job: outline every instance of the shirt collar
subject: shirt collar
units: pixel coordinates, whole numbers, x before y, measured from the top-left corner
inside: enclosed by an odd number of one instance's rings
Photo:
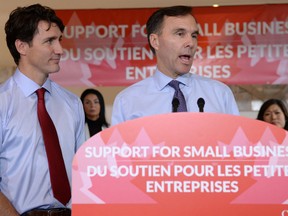
[[[163,73],[156,69],[154,76],[156,83],[156,84],[160,91],[161,90],[167,86],[168,84],[172,79],[173,78],[169,77]],[[191,73],[187,73],[181,76],[178,76],[176,80],[178,80],[178,81],[186,86],[189,86],[189,79],[192,75]]]
[[[38,84],[29,78],[25,75],[17,68],[14,75],[14,79],[17,84],[24,94],[26,98],[27,97],[34,93],[37,89],[42,88]],[[47,79],[43,85],[42,87],[46,89],[47,91],[51,93],[51,80],[49,79]]]

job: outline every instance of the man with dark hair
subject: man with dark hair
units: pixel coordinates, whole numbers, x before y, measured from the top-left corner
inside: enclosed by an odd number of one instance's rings
[[[196,20],[191,14],[192,8],[187,6],[171,6],[173,7],[161,8],[153,13],[148,20],[146,26],[149,45],[157,60],[157,68],[154,75],[139,82],[125,89],[116,96],[113,106],[112,115],[112,125],[114,125],[129,120],[150,115],[184,111],[193,112],[203,111],[208,112],[233,114],[240,115],[233,95],[228,86],[218,81],[210,79],[190,73],[189,73],[192,65],[198,42],[198,26]]]
[[[26,7],[19,7],[11,12],[5,27],[7,45],[16,64],[17,68],[13,76],[0,86],[0,206],[0,215],[8,216],[13,215],[71,215],[71,183],[72,161],[76,151],[84,141],[84,113],[82,104],[79,98],[75,95],[61,87],[49,79],[49,74],[60,71],[59,63],[63,50],[61,44],[62,34],[64,26],[61,20],[51,8],[36,4]]]

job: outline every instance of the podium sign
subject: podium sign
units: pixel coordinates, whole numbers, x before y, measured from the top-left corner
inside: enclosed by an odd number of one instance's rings
[[[259,121],[239,116],[207,113],[172,113],[141,118],[123,123],[109,128],[94,136],[84,143],[77,153],[73,161],[72,216],[94,215],[105,216],[164,216],[219,215],[224,216],[251,215],[288,216],[288,140],[286,131],[275,126]]]

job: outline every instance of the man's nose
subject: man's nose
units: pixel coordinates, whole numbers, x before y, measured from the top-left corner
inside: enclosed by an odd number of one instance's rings
[[[56,54],[62,55],[63,53],[63,48],[61,44],[60,43],[59,41],[55,46],[54,51]]]

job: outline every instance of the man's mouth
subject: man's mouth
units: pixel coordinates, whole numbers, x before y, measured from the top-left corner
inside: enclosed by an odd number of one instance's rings
[[[60,59],[58,58],[52,58],[51,61],[59,63],[60,61]]]
[[[185,55],[180,55],[179,57],[183,62],[188,64],[191,63],[191,58],[192,60],[191,55],[189,55],[183,54]]]

